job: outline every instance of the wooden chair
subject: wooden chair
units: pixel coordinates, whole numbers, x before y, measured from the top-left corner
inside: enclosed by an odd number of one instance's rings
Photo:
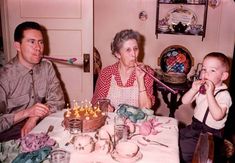
[[[193,157],[192,163],[213,163],[214,159],[214,143],[213,136],[212,134],[208,132],[209,133],[201,133],[198,140]]]
[[[226,138],[224,141],[225,155],[227,159],[227,163],[232,162],[230,160],[231,158],[234,154],[234,145],[232,144],[233,143],[228,140]]]

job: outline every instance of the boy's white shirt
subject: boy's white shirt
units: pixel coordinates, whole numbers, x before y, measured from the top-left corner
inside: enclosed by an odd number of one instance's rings
[[[217,121],[213,119],[213,118],[209,111],[209,113],[206,120],[206,125],[210,127],[215,129],[219,129],[223,128],[227,119],[229,109],[232,104],[231,96],[230,95],[228,91],[223,91],[219,93],[218,93],[215,98],[219,106],[224,107],[228,108],[227,109],[225,117],[221,120]],[[200,121],[202,122],[206,111],[208,106],[206,95],[203,95],[199,93],[196,96],[196,106],[194,110],[194,117]],[[215,88],[215,92],[214,94],[220,90],[225,89],[227,89],[227,87],[224,83],[219,87]]]

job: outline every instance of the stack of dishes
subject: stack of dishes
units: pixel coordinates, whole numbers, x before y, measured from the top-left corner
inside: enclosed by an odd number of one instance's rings
[[[160,27],[159,25],[159,30],[162,32],[168,32],[170,30],[168,25],[161,25]]]
[[[191,34],[195,34],[196,35],[203,31],[202,25],[191,25],[189,31]]]

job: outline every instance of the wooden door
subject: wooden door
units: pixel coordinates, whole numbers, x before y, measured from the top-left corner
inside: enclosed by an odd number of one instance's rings
[[[1,4],[4,11],[5,18],[4,19],[4,28],[7,36],[10,36],[4,41],[9,43],[6,51],[9,59],[15,56],[16,52],[13,46],[13,36],[15,27],[20,23],[24,21],[35,21],[44,26],[47,30],[49,48],[47,48],[46,52],[49,56],[66,59],[69,58],[78,58],[74,65],[68,64],[55,63],[64,87],[69,100],[90,100],[93,93],[93,65],[91,64],[85,69],[89,72],[84,72],[83,62],[85,53],[86,61],[88,56],[90,59],[90,63],[93,63],[93,0],[3,0]]]

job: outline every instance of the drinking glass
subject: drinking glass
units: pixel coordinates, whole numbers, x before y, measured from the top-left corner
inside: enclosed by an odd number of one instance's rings
[[[70,120],[69,119],[68,125],[69,133],[73,135],[80,134],[82,131],[82,120],[75,118]]]
[[[105,98],[100,98],[102,99],[98,99],[98,104],[100,108],[103,112],[108,113],[108,108],[110,104],[110,100]]]
[[[70,152],[67,151],[63,149],[58,148],[53,150],[51,151],[53,152],[51,152],[49,160],[50,160],[50,163],[69,163],[70,161]]]
[[[114,137],[115,147],[117,143],[118,145],[118,142],[123,141],[127,141],[128,135],[128,127],[125,123],[125,118],[120,116],[116,116],[115,118],[114,116]]]

